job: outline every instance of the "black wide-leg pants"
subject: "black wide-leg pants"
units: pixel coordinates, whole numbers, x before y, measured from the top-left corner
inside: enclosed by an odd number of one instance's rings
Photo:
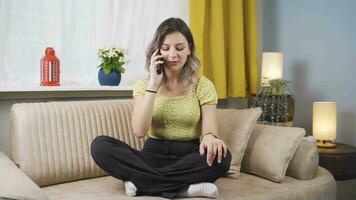
[[[228,150],[227,155],[219,164],[215,159],[211,167],[208,166],[206,160],[206,153],[202,157],[199,152],[199,139],[188,141],[176,141],[156,139],[150,138],[146,140],[142,151],[138,151],[123,142],[111,137],[102,135],[95,138],[91,145],[91,155],[96,164],[110,175],[123,181],[131,181],[137,188],[137,195],[151,195],[171,198],[175,197],[177,193],[187,190],[190,184],[202,182],[214,182],[228,171],[231,161],[231,155]]]

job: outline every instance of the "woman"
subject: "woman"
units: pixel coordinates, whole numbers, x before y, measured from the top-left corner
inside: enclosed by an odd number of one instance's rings
[[[134,134],[139,137],[149,136],[145,143],[142,151],[135,150],[123,142],[107,136],[99,136],[92,142],[91,149],[92,156],[96,163],[110,175],[124,181],[126,192],[129,196],[141,195],[153,195],[171,198],[178,196],[183,197],[205,196],[215,198],[218,194],[217,189],[213,182],[226,173],[230,167],[231,155],[223,141],[219,139],[217,131],[217,116],[216,112],[217,96],[214,86],[205,76],[198,77],[199,61],[195,55],[195,47],[191,32],[183,20],[176,18],[169,18],[160,24],[146,52],[147,68],[149,72],[148,78],[138,81],[134,89],[134,107],[132,117],[132,126]]]

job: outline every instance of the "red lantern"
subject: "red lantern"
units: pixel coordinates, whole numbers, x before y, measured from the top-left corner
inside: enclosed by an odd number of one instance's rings
[[[55,56],[55,52],[53,48],[51,47],[47,47],[45,51],[45,55],[41,60],[41,86],[59,86],[60,84],[60,63],[59,59]]]

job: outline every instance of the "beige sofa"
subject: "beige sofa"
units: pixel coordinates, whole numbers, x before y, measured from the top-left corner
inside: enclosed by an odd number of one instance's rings
[[[98,135],[107,134],[123,140],[134,148],[141,149],[145,139],[139,139],[134,136],[130,124],[130,120],[132,109],[132,100],[100,100],[96,101],[73,101],[14,104],[11,111],[11,159],[0,152],[0,197],[14,199],[132,199],[125,194],[123,185],[121,181],[106,175],[102,170],[97,167],[91,158],[89,149],[91,141]],[[288,169],[286,178],[279,184],[254,175],[242,173],[238,179],[220,178],[216,183],[219,189],[219,199],[261,200],[295,200],[299,199],[328,200],[336,199],[336,186],[332,175],[326,170],[320,167],[315,167],[315,173],[304,161],[305,157],[312,155],[318,159],[317,151],[313,145],[308,145],[305,141],[301,141]],[[163,199],[159,197],[140,196],[136,199]],[[319,163],[315,160],[311,163]]]

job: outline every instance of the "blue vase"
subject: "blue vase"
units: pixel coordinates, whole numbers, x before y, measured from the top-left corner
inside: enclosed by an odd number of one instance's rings
[[[121,73],[114,71],[113,70],[110,74],[106,75],[105,74],[102,68],[101,67],[98,73],[98,78],[100,85],[114,86],[118,86],[120,84],[121,78]]]

